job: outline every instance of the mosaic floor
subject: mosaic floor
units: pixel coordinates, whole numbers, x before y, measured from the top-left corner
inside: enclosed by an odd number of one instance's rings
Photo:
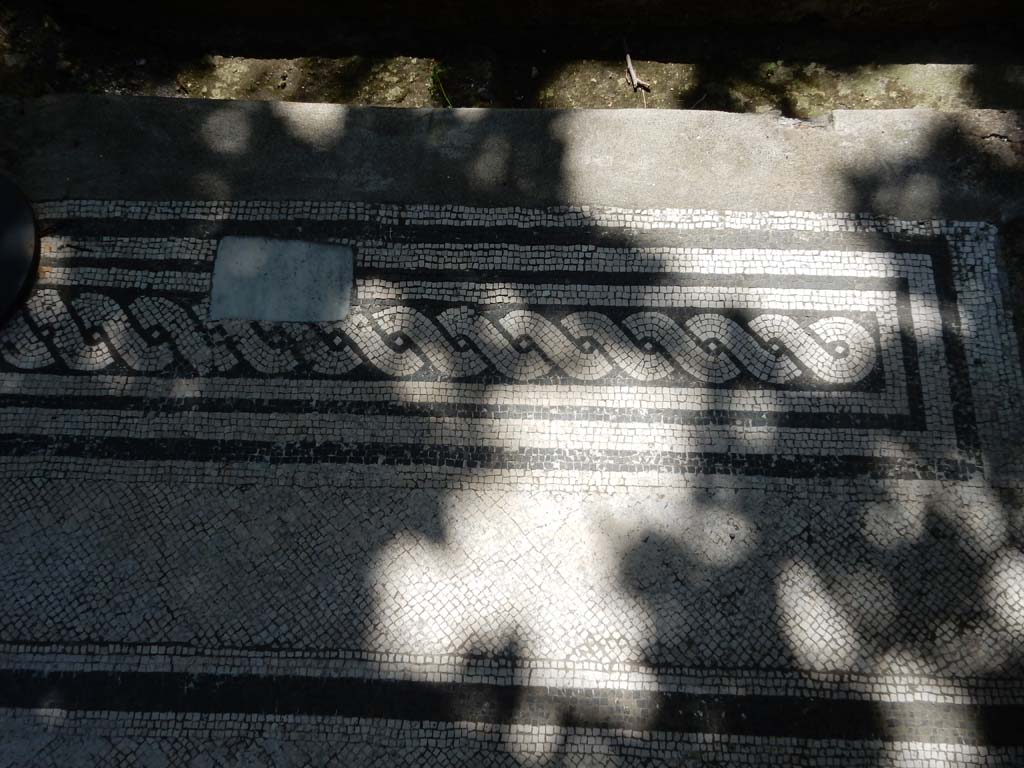
[[[533,209],[297,202],[80,202],[41,203],[41,276],[25,308],[0,330],[0,482],[5,500],[0,552],[0,765],[467,765],[1018,766],[1024,764],[1024,466],[1020,351],[1002,296],[998,230],[987,223],[885,220],[863,215],[573,208]],[[351,246],[356,253],[353,312],[331,323],[259,323],[207,320],[216,242],[225,235],[296,237]]]

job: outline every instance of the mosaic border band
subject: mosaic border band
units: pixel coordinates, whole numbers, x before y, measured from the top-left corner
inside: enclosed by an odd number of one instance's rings
[[[907,222],[862,215],[822,214],[784,212],[752,214],[661,209],[643,214],[620,209],[560,208],[545,210],[513,209],[479,209],[462,206],[376,206],[342,202],[329,204],[253,201],[230,203],[137,203],[69,201],[41,204],[39,212],[52,238],[65,225],[90,227],[105,218],[118,217],[143,224],[176,226],[188,222],[204,221],[248,226],[285,221],[377,227],[386,254],[396,232],[408,230],[435,237],[440,233],[496,227],[498,235],[507,228],[543,237],[544,230],[597,233],[610,230],[635,231],[640,235],[673,230],[708,233],[715,229],[737,232],[761,229],[771,232],[805,232],[856,237],[882,236],[888,242],[933,243],[922,250],[934,252],[934,242],[948,242],[956,258],[946,269],[947,285],[958,282],[953,294],[963,303],[965,280],[987,277],[993,265],[985,263],[995,246],[995,230],[990,225],[965,222]],[[979,458],[969,453],[953,458],[944,447],[924,468],[918,462],[892,462],[884,456],[869,460],[862,471],[900,477],[933,476],[961,479],[978,470]],[[639,470],[651,466],[674,471],[718,472],[728,464],[700,458],[702,449],[695,445],[688,460],[658,458],[637,466]],[[444,461],[479,466],[530,468],[508,454],[492,454],[475,449],[447,457]],[[554,462],[569,462],[575,466],[627,468],[611,456],[551,455],[542,460],[547,467]],[[955,393],[958,443],[964,447],[964,430],[971,421],[971,397]],[[960,305],[961,317],[942,312],[947,341],[965,319]],[[817,459],[794,471],[828,474],[835,469]],[[763,472],[761,462],[744,460],[728,471]],[[962,389],[989,386],[987,378],[956,384]],[[66,453],[68,437],[42,449]],[[977,252],[983,263],[957,266]],[[591,256],[599,256],[601,245],[583,246]],[[521,249],[544,246],[508,246],[520,251],[509,258],[526,258]],[[270,454],[272,461],[287,460],[287,452]],[[670,258],[694,258],[670,249]],[[856,449],[841,453],[844,460],[856,457]],[[320,460],[350,460],[320,454]],[[935,425],[938,411],[930,415],[929,425]],[[295,445],[296,455],[305,452],[305,446]],[[364,442],[364,453],[375,449]],[[33,442],[33,453],[43,447]],[[805,251],[820,257],[823,251]],[[550,410],[538,416],[551,418]]]

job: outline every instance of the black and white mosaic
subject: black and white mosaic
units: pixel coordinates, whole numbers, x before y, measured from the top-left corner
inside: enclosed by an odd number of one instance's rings
[[[1021,554],[1020,358],[1001,295],[997,229],[981,222],[897,221],[862,215],[559,208],[541,210],[347,203],[67,201],[41,204],[41,276],[25,307],[0,332],[0,484],[8,504],[0,564],[0,699],[5,759],[16,764],[187,764],[232,749],[250,763],[453,764],[1016,765],[1022,758],[1018,724],[1024,712],[1024,559]],[[207,320],[215,245],[222,234],[299,235],[352,246],[356,255],[353,313],[340,323],[256,323]]]
[[[679,381],[700,384],[725,384],[739,379],[768,384],[804,383],[804,387],[848,387],[861,383],[878,365],[877,341],[862,323],[845,316],[820,316],[804,325],[792,316],[772,313],[735,318],[722,313],[615,312],[586,310],[550,313],[510,308],[486,315],[470,303],[427,309],[401,305],[360,312],[342,322],[278,327],[271,323],[237,324],[232,328],[201,322],[196,308],[167,297],[139,295],[124,305],[110,295],[40,290],[5,344],[4,361],[14,370],[96,371],[120,368],[133,373],[182,372],[182,367],[194,374],[230,373],[238,369],[267,374],[292,373],[358,378],[422,378],[448,380],[589,382],[617,378],[645,382]]]

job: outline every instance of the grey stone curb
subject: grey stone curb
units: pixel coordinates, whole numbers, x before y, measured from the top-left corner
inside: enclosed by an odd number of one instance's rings
[[[1024,212],[1024,113],[985,110],[943,113],[926,110],[839,111],[823,122],[809,123],[770,116],[693,111],[596,110],[556,111],[389,109],[331,105],[74,95],[0,101],[0,118],[8,129],[6,165],[33,199],[318,199],[532,206],[574,204],[750,210],[862,211],[911,219],[938,218],[1002,221]]]

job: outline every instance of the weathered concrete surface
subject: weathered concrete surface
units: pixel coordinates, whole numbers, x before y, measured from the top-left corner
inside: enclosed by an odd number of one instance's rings
[[[544,205],[567,203],[790,210],[864,210],[910,218],[952,216],[1001,221],[1020,214],[1024,187],[1024,115],[1015,112],[841,111],[822,122],[808,123],[769,116],[700,112],[606,111],[395,110],[284,103],[197,101],[71,96],[2,102],[0,110],[6,134],[0,158],[34,199],[86,198],[133,199],[316,199],[346,190],[347,198],[371,201],[470,202],[498,205]]]

